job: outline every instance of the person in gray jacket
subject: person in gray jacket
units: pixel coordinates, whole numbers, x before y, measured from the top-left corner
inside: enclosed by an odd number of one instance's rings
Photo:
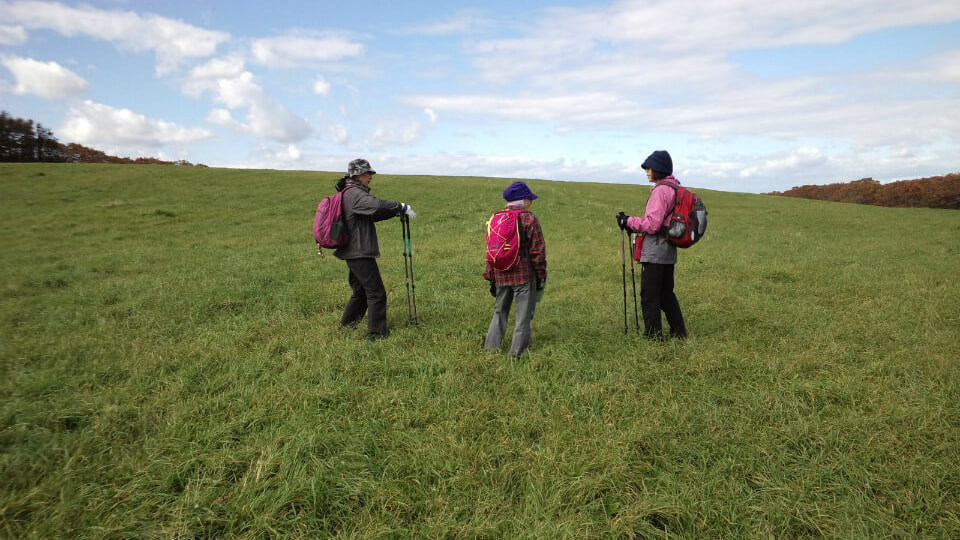
[[[381,200],[370,194],[370,184],[376,172],[366,159],[355,159],[349,163],[347,174],[336,183],[336,190],[342,192],[342,214],[350,237],[348,243],[334,252],[334,256],[347,262],[349,273],[348,281],[353,293],[345,307],[340,323],[341,327],[352,327],[359,323],[366,313],[368,318],[366,340],[373,341],[386,337],[388,333],[386,316],[387,300],[386,292],[376,260],[380,255],[375,222],[406,214],[410,219],[417,216],[408,204]]]

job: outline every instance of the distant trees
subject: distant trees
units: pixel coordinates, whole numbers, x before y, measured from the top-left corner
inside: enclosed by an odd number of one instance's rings
[[[173,161],[165,161],[154,158],[139,158],[135,159],[112,156],[105,153],[76,143],[62,144],[58,141],[51,130],[32,120],[14,118],[5,111],[0,111],[0,162],[58,162],[81,163],[155,164],[193,166],[190,162],[183,160]]]
[[[960,174],[955,173],[942,176],[892,182],[883,184],[871,178],[865,178],[847,183],[839,183],[824,185],[807,185],[796,187],[784,192],[773,192],[768,194],[781,196],[892,207],[921,207],[955,209],[960,209]]]
[[[12,117],[5,111],[0,111],[0,161],[11,162],[62,161],[59,151],[59,144],[54,136],[52,131],[40,124],[34,124],[33,120],[26,120]]]

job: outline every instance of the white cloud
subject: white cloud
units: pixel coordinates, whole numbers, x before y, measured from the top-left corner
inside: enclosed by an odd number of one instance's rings
[[[296,146],[291,144],[274,152],[269,156],[270,158],[281,162],[288,163],[298,161],[301,159],[301,151]]]
[[[205,81],[214,80],[239,76],[244,70],[244,62],[242,58],[236,57],[222,58],[212,59],[205,63],[197,66],[190,72],[190,78],[194,80]]]
[[[428,117],[431,125],[435,125],[437,120],[437,116],[434,110],[430,108],[426,108],[425,107],[424,112]]]
[[[960,122],[943,111],[960,109],[960,100],[945,92],[960,79],[960,52],[952,50],[909,66],[888,66],[883,74],[858,72],[764,80],[745,73],[734,63],[732,52],[757,48],[840,43],[862,34],[909,25],[938,24],[960,18],[960,3],[938,0],[919,5],[890,0],[857,0],[840,4],[817,5],[743,0],[704,3],[692,0],[628,0],[587,7],[548,9],[514,38],[467,42],[466,50],[471,56],[477,90],[473,93],[412,94],[398,97],[401,104],[474,118],[495,118],[528,125],[544,124],[560,132],[624,130],[685,135],[689,139],[717,141],[754,136],[783,143],[797,140],[840,141],[851,147],[898,146],[960,139]],[[909,93],[902,84],[910,80],[942,84],[940,92],[931,92],[928,87]],[[783,156],[768,159],[771,170]],[[810,156],[799,150],[792,159]],[[748,168],[761,175],[754,161]]]
[[[312,132],[306,120],[294,114],[284,106],[266,94],[251,72],[242,71],[242,62],[237,60],[229,61],[210,61],[192,71],[190,79],[184,84],[184,91],[190,95],[198,96],[206,92],[212,93],[215,102],[227,108],[216,108],[208,114],[207,120],[213,123],[237,132],[288,143],[302,141]],[[236,110],[244,110],[246,114],[244,119],[236,119],[231,112]]]
[[[825,157],[820,149],[816,148],[798,148],[783,156],[767,159],[759,165],[742,169],[739,175],[741,178],[764,177],[774,177],[783,172],[793,170],[805,168],[809,168],[820,165],[825,162]]]
[[[17,94],[35,95],[46,98],[59,98],[77,94],[87,89],[86,80],[55,62],[41,62],[30,58],[14,57],[1,57],[0,62],[15,75],[16,81],[13,91]]]
[[[19,26],[0,25],[0,45],[19,45],[27,41],[27,32],[23,27]]]
[[[733,0],[721,2],[704,2],[697,0],[623,0],[604,5],[581,8],[555,8],[537,21],[533,35],[537,39],[560,39],[570,46],[576,42],[647,43],[663,51],[739,50],[763,47],[778,47],[801,44],[837,44],[868,32],[909,25],[937,24],[956,19],[960,14],[960,4],[951,0],[930,0],[920,4],[895,0],[851,0],[839,3],[823,0],[801,3],[786,1]],[[552,63],[563,62],[562,57]]]
[[[243,127],[242,124],[233,119],[231,112],[229,110],[221,108],[217,108],[210,111],[207,116],[207,121],[214,124],[227,128],[233,131],[243,131]]]
[[[203,128],[185,128],[174,123],[150,119],[127,109],[119,109],[87,100],[75,104],[71,107],[65,124],[57,131],[67,141],[87,145],[109,152],[118,150],[137,153],[156,148],[166,144],[189,144],[209,138],[212,134]]]
[[[405,96],[398,99],[403,103],[430,111],[449,111],[465,114],[491,116],[517,121],[554,121],[562,119],[569,122],[601,122],[614,118],[636,118],[636,105],[621,97],[609,92],[594,92],[589,93],[558,95],[527,95],[517,96],[476,94],[472,95],[422,96]]]
[[[324,96],[328,96],[331,91],[331,85],[323,76],[318,76],[314,81],[313,85],[313,89],[314,93]]]
[[[890,75],[894,77],[898,75],[902,78],[905,77],[910,79],[923,80],[951,84],[955,84],[960,83],[960,49],[952,49],[954,50],[945,51],[932,57],[927,63],[911,68],[902,68]]]
[[[242,75],[244,71],[244,60],[238,56],[228,58],[216,58],[193,68],[189,74],[182,87],[184,93],[192,97],[200,97],[204,92],[217,90],[219,80],[236,78]]]
[[[157,72],[163,74],[176,69],[184,59],[209,56],[215,53],[216,47],[230,37],[227,33],[199,28],[180,21],[150,14],[142,15],[132,12],[102,10],[87,6],[72,7],[59,3],[32,1],[14,1],[0,4],[0,17],[10,23],[30,29],[50,29],[68,37],[83,35],[112,42],[122,49],[137,51],[154,51],[157,61]]]
[[[346,58],[360,57],[364,52],[364,46],[339,35],[322,35],[296,34],[255,40],[251,47],[252,56],[258,63],[270,67],[281,67],[286,68],[312,64],[318,62],[340,60]]]

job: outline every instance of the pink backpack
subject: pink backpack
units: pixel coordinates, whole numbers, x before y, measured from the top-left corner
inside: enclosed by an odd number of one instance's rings
[[[343,218],[342,209],[342,197],[346,190],[354,186],[347,185],[344,189],[321,200],[318,205],[313,227],[314,237],[320,248],[338,248],[346,245],[350,237]]]
[[[514,266],[520,258],[520,223],[517,215],[525,210],[503,210],[494,213],[486,225],[486,261],[494,268],[501,270],[507,270]]]

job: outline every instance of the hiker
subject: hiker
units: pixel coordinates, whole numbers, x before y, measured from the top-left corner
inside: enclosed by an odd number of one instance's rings
[[[677,248],[666,240],[666,230],[675,202],[675,188],[681,184],[673,175],[672,157],[664,150],[656,150],[642,164],[650,183],[655,183],[647,200],[643,217],[627,216],[622,213],[617,217],[619,228],[642,234],[642,242],[638,242],[639,248],[636,259],[641,263],[641,307],[644,325],[644,336],[657,341],[663,341],[661,310],[666,316],[672,338],[685,339],[687,334],[681,309],[674,291],[674,267],[677,262]]]
[[[349,163],[347,174],[336,183],[337,192],[352,186],[342,194],[342,210],[344,221],[350,237],[349,243],[333,252],[336,257],[346,261],[349,271],[349,284],[353,292],[345,307],[340,323],[341,327],[354,327],[366,314],[368,318],[366,339],[371,342],[386,337],[388,333],[386,317],[387,299],[386,292],[376,260],[380,256],[375,222],[406,214],[410,219],[417,216],[408,204],[381,200],[370,194],[370,184],[376,172],[366,159],[355,159]]]
[[[494,313],[487,332],[484,346],[486,350],[495,350],[499,348],[504,337],[511,304],[516,303],[515,324],[509,355],[517,358],[526,351],[530,342],[530,325],[534,315],[536,303],[542,295],[546,282],[546,268],[545,243],[538,219],[529,209],[533,201],[538,198],[525,183],[517,181],[510,185],[503,193],[507,210],[522,210],[517,216],[520,252],[516,264],[505,270],[494,268],[488,260],[483,277],[490,282],[490,293],[496,298]]]

